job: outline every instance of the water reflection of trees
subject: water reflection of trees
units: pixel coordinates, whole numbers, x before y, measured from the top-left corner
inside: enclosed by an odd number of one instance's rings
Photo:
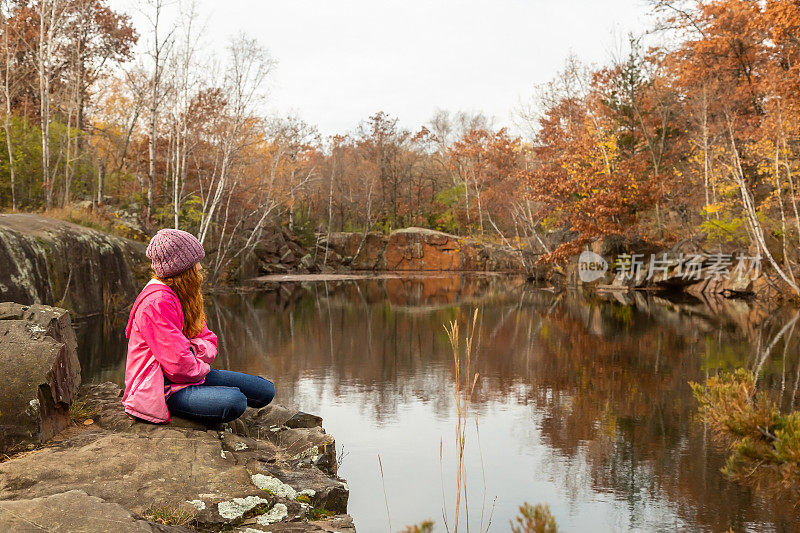
[[[310,379],[335,397],[357,392],[364,414],[379,422],[393,417],[398,406],[413,400],[426,402],[438,416],[448,417],[451,407],[451,361],[442,324],[455,318],[467,322],[475,305],[481,306],[477,368],[481,375],[475,405],[478,412],[488,400],[536,405],[542,436],[557,455],[574,464],[585,460],[593,490],[627,500],[634,516],[651,502],[667,495],[671,510],[684,519],[714,529],[718,526],[741,528],[764,522],[794,523],[793,510],[780,502],[765,501],[724,479],[718,471],[725,456],[712,446],[702,426],[694,419],[696,408],[687,381],[700,381],[719,368],[762,365],[762,385],[782,394],[788,406],[798,370],[796,340],[786,329],[776,342],[775,337],[791,317],[736,303],[720,309],[696,302],[677,304],[641,295],[627,302],[588,300],[581,297],[518,289],[507,292],[495,283],[472,284],[451,279],[427,288],[422,281],[379,281],[287,288],[253,297],[228,296],[216,299],[210,314],[221,335],[226,367],[275,376],[285,399],[296,396],[298,384]]]
[[[476,365],[481,375],[474,404],[479,415],[489,401],[533,405],[536,425],[552,454],[551,476],[568,477],[564,486],[611,495],[627,503],[632,517],[652,512],[654,504],[668,506],[657,514],[671,515],[709,529],[743,529],[767,522],[788,530],[799,526],[791,507],[779,501],[766,500],[724,479],[719,472],[725,457],[695,419],[696,407],[687,381],[702,381],[714,371],[743,366],[762,369],[758,385],[779,395],[785,409],[796,404],[800,370],[795,312],[770,311],[741,302],[672,302],[642,295],[588,299],[568,293],[558,295],[507,284],[500,278],[439,278],[276,285],[273,290],[243,295],[221,295],[208,300],[209,325],[220,334],[221,353],[217,366],[275,377],[283,401],[311,393],[339,398],[357,395],[362,415],[378,422],[393,419],[399,405],[422,401],[439,417],[449,418],[452,407],[452,362],[443,324],[457,318],[467,323],[475,306],[481,306]],[[83,329],[82,358],[85,376],[120,381],[124,358],[124,338],[116,327],[100,322]]]
[[[533,389],[538,391],[536,404],[544,414],[541,430],[551,445],[567,457],[586,456],[595,490],[610,491],[629,501],[634,516],[644,512],[644,500],[659,493],[668,495],[678,515],[711,528],[732,526],[738,530],[753,522],[771,521],[780,515],[793,521],[791,508],[772,501],[753,506],[753,495],[723,479],[718,472],[725,456],[711,446],[702,426],[693,421],[696,409],[687,380],[701,381],[718,364],[740,366],[752,358],[747,333],[772,328],[762,321],[758,326],[750,322],[760,311],[737,315],[738,322],[730,322],[731,316],[706,315],[703,321],[664,301],[650,300],[624,308],[577,299],[563,302],[560,313],[549,314],[547,333],[534,348],[538,375],[532,376]],[[720,354],[725,354],[725,360],[713,361]]]

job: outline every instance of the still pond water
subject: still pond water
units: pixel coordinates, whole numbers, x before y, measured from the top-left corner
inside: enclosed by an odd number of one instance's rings
[[[783,408],[794,408],[800,380],[798,338],[793,329],[773,345],[772,340],[795,313],[791,310],[765,311],[741,302],[672,301],[644,295],[587,299],[580,295],[537,290],[514,278],[460,276],[278,284],[276,290],[217,296],[207,300],[209,325],[221,337],[217,367],[265,375],[275,381],[280,402],[320,415],[343,456],[340,472],[351,488],[349,509],[360,532],[389,531],[378,457],[380,453],[391,524],[395,531],[430,518],[442,532],[444,511],[452,530],[456,476],[453,356],[442,324],[458,319],[466,327],[476,307],[480,309],[474,360],[479,376],[472,407],[466,453],[470,527],[475,531],[491,519],[490,531],[506,531],[522,502],[548,503],[562,531],[777,531],[800,531],[800,516],[790,503],[734,485],[718,471],[726,459],[698,419],[688,380],[701,381],[719,369],[761,366],[760,384],[780,395]],[[123,381],[125,343],[122,323],[84,322],[78,330],[85,381]]]

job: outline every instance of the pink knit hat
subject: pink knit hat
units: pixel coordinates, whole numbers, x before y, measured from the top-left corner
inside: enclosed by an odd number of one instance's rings
[[[152,238],[146,249],[146,256],[152,261],[152,268],[158,277],[163,278],[175,276],[188,270],[202,259],[205,255],[202,245],[192,234],[181,230],[166,228],[158,231]]]

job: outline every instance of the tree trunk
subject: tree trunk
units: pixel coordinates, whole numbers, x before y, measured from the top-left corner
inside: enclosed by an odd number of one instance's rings
[[[4,26],[3,30],[4,40],[5,66],[4,84],[3,85],[5,101],[5,106],[4,127],[6,138],[6,145],[8,153],[11,193],[12,210],[16,211],[17,207],[16,188],[16,172],[11,133],[11,87],[12,59],[13,54],[10,48],[9,35],[8,20],[4,18]]]
[[[98,178],[97,185],[97,197],[96,201],[98,206],[103,204],[104,200],[104,194],[106,171],[106,166],[105,159],[101,157],[99,160]]]
[[[155,164],[156,134],[156,114],[157,110],[156,87],[156,82],[154,81],[152,89],[153,93],[151,102],[149,131],[150,135],[149,148],[149,157],[147,197],[147,203],[146,222],[148,226],[151,224],[154,207]]]
[[[10,121],[11,117],[10,104],[7,96],[7,102],[6,113],[4,119],[4,125],[9,162],[10,179],[11,185],[12,210],[16,211],[17,207],[16,190],[16,174],[14,157],[13,152],[13,147],[11,137],[11,126]]]
[[[175,166],[173,178],[173,218],[174,228],[179,230],[180,192],[179,184],[181,176],[181,134],[180,129],[176,132],[175,161]]]
[[[752,196],[747,187],[743,170],[741,165],[741,161],[733,132],[733,125],[731,119],[728,117],[728,131],[730,138],[732,150],[734,175],[739,187],[745,214],[752,233],[752,237],[758,249],[767,259],[770,264],[787,285],[791,288],[795,295],[800,295],[800,288],[794,280],[793,275],[787,273],[775,260],[767,246],[764,237],[762,224],[758,218],[758,214],[754,205]]]
[[[64,207],[70,203],[70,193],[72,177],[71,155],[72,141],[72,119],[73,113],[71,108],[68,113],[68,116],[66,132],[66,154],[64,168],[64,188],[62,200],[62,207]],[[70,107],[72,107],[72,102],[70,102]]]
[[[45,208],[49,210],[52,206],[52,185],[50,179],[50,154],[49,150],[50,130],[49,105],[50,85],[50,61],[52,29],[52,20],[55,9],[55,0],[42,0],[40,6],[40,22],[38,63],[40,103],[41,149],[43,189],[45,198]]]
[[[709,189],[709,164],[708,127],[708,108],[706,88],[704,85],[703,90],[703,115],[702,124],[703,146],[704,170],[704,181],[705,203],[706,211],[705,215],[707,221],[709,217],[708,209],[710,204]]]
[[[323,265],[327,265],[327,262],[329,254],[329,241],[331,232],[332,216],[332,207],[333,189],[333,185],[335,173],[335,161],[334,166],[331,173],[329,185],[328,218],[328,224],[327,231],[328,237],[326,240],[326,245],[325,254],[324,258]]]

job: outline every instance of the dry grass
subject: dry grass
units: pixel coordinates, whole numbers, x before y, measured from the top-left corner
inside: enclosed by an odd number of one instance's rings
[[[97,405],[93,406],[83,399],[74,399],[70,406],[69,411],[71,418],[81,421],[94,417],[99,411],[100,409]]]
[[[43,212],[46,216],[70,222],[91,228],[107,232],[112,232],[113,228],[112,220],[103,211],[91,211],[72,205],[61,208],[52,208]]]
[[[723,470],[729,477],[745,484],[770,491],[788,490],[795,501],[800,498],[800,411],[793,411],[787,414],[781,414],[775,401],[764,392],[757,392],[755,374],[742,368],[733,373],[725,373],[709,378],[705,384],[691,383],[696,398],[700,404],[699,413],[705,423],[713,430],[715,438],[729,449],[731,453]]]
[[[196,514],[196,508],[189,506],[185,506],[180,503],[163,503],[165,504],[154,505],[147,509],[143,513],[143,517],[152,522],[160,524],[176,526],[185,526],[190,524],[194,521]]]
[[[516,518],[516,524],[510,522],[510,528],[513,533],[557,533],[558,529],[555,519],[550,511],[549,506],[541,504],[535,506],[525,503],[519,509],[519,514]]]
[[[464,449],[467,443],[467,428],[472,400],[480,375],[473,371],[473,358],[474,342],[478,324],[478,309],[475,309],[472,319],[472,324],[464,341],[464,350],[461,349],[461,334],[458,321],[453,321],[444,326],[453,354],[453,367],[455,386],[453,393],[458,417],[456,424],[456,449],[458,456],[456,483],[455,513],[452,533],[458,532],[462,495],[464,500],[465,528],[469,532],[469,510],[466,479],[466,467],[464,461]],[[558,529],[555,518],[547,505],[539,504],[533,506],[526,502],[520,508],[515,521],[509,523],[512,533],[557,533]],[[484,530],[484,523],[486,504],[486,473],[483,462],[483,452],[480,441],[480,427],[475,416],[475,431],[483,478],[483,496],[481,506],[481,520],[479,533],[488,532],[492,524],[492,518],[497,498],[495,498]],[[439,470],[442,483],[442,517],[446,532],[451,532],[447,516],[446,496],[444,486],[443,456],[444,438],[439,443]],[[426,520],[418,524],[406,526],[401,533],[432,533],[434,524],[433,520]],[[383,463],[378,453],[378,465],[380,469],[386,513],[389,523],[389,531],[392,532],[392,523],[383,472]]]
[[[457,457],[456,493],[453,533],[458,532],[462,496],[464,501],[465,528],[468,533],[470,528],[468,498],[464,452],[467,442],[467,429],[469,425],[470,409],[475,389],[479,379],[479,373],[473,371],[474,364],[475,338],[477,333],[479,310],[475,309],[472,319],[472,323],[464,339],[463,350],[459,321],[452,321],[444,326],[452,350],[455,387],[453,391],[457,415],[455,438]],[[520,508],[520,513],[516,518],[516,524],[510,523],[511,530],[515,533],[557,533],[556,522],[547,505],[539,504],[535,506],[525,503]],[[486,478],[480,439],[479,421],[475,416],[475,429],[483,479],[483,492],[479,533],[488,532],[491,525],[495,506],[493,502],[485,530],[484,525],[486,505]],[[442,516],[446,532],[450,532],[447,510],[443,470],[443,451],[444,445],[443,438],[440,442],[440,475],[442,486]],[[419,524],[407,526],[402,533],[432,533],[434,521],[425,521]],[[383,470],[380,455],[378,455],[381,477],[383,481]],[[388,517],[389,510],[384,483],[384,495]],[[391,520],[389,516],[389,528],[391,532]]]
[[[43,212],[46,216],[57,219],[62,220],[100,231],[135,240],[143,241],[147,241],[147,236],[126,226],[113,214],[100,207],[94,210],[89,210],[73,205],[69,205],[62,208],[52,208]]]
[[[473,372],[475,347],[479,313],[477,308],[473,315],[471,327],[465,338],[462,352],[460,328],[457,321],[452,321],[445,328],[452,349],[455,381],[454,396],[457,414],[456,433],[456,448],[458,456],[457,487],[453,533],[457,533],[459,525],[459,518],[462,494],[464,500],[465,528],[468,533],[470,528],[469,518],[468,494],[466,482],[466,466],[464,460],[464,451],[467,441],[467,430],[474,391],[479,378],[479,372]],[[517,524],[511,523],[511,529],[516,533],[557,533],[556,521],[547,505],[539,504],[535,506],[525,503],[520,509],[520,515],[516,518]],[[480,436],[478,416],[474,418],[476,440],[480,458],[483,487],[479,533],[488,532],[491,525],[496,501],[495,497],[484,530],[484,524],[486,505],[486,478]],[[443,513],[445,529],[450,532],[445,506]],[[440,440],[440,468],[441,468],[443,444]],[[443,501],[445,499],[444,486],[442,482]],[[406,529],[413,532],[429,530],[410,530]],[[418,527],[425,526],[427,522]]]
[[[0,454],[0,463],[1,463],[19,458],[35,453],[39,450],[35,449],[33,450],[27,450],[16,452],[9,454],[4,453]]]
[[[379,453],[378,455],[378,459],[381,477],[382,483],[383,492],[384,496],[388,522],[389,526],[389,531],[392,532],[391,520],[389,508],[387,495],[385,485],[384,470],[383,472],[382,461]]]

